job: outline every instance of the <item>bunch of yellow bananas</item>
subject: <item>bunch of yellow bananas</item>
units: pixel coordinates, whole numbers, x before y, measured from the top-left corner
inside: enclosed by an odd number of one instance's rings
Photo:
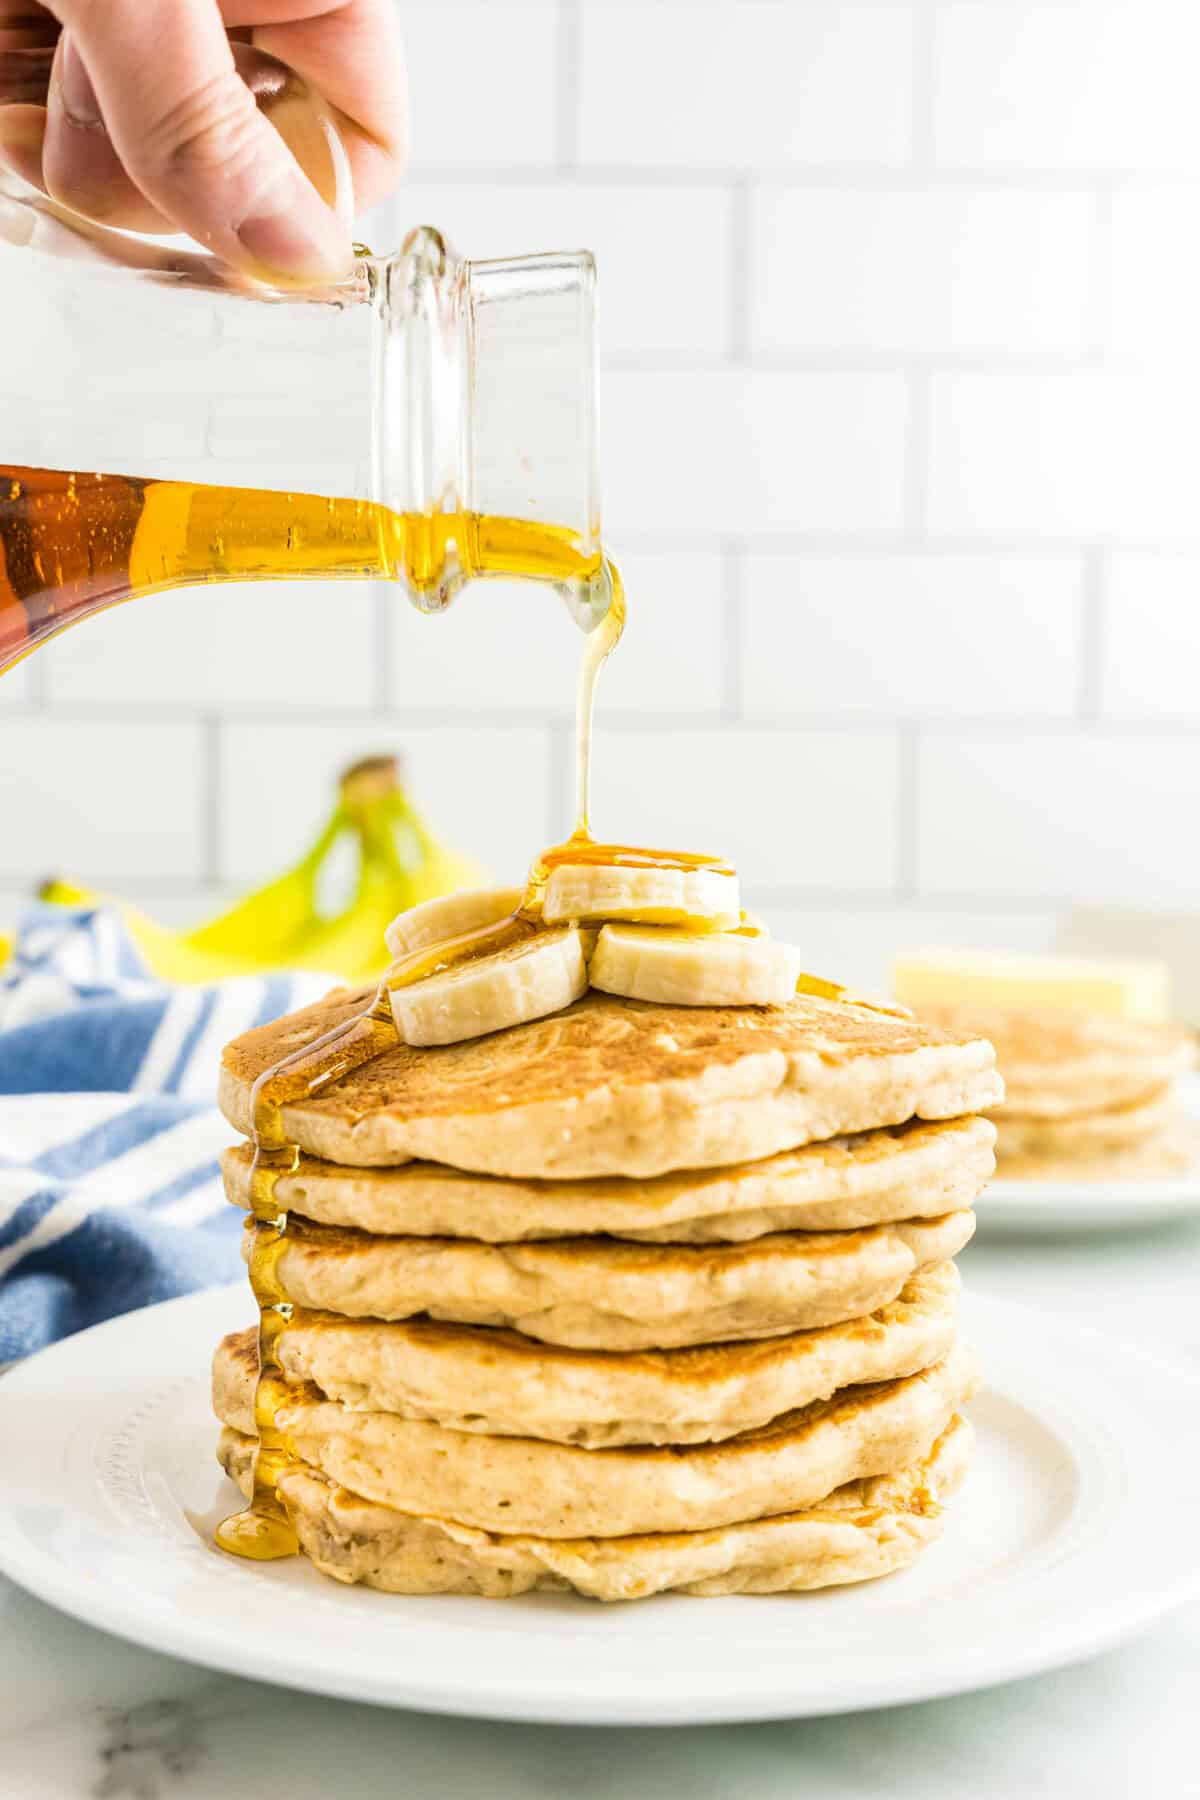
[[[312,846],[295,866],[208,922],[190,930],[173,931],[126,904],[116,901],[129,933],[155,976],[173,983],[202,983],[229,976],[281,969],[310,969],[357,981],[380,973],[389,960],[383,930],[397,914],[420,902],[488,880],[476,861],[443,847],[408,800],[393,757],[372,757],[349,768],[341,778],[338,802]],[[357,849],[357,878],[348,903],[329,915],[321,909],[321,890],[349,842]],[[67,905],[87,904],[111,898],[61,879],[44,883],[39,898]]]

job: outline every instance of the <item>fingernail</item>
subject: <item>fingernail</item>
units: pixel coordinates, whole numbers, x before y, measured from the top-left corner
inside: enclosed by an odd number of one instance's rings
[[[346,273],[353,263],[353,250],[348,234],[329,208],[298,178],[287,183],[277,199],[272,195],[272,209],[244,220],[236,234],[247,252],[268,271],[294,279],[309,280],[337,278]]]
[[[90,77],[70,35],[64,32],[61,42],[59,77],[60,94],[64,110],[70,123],[84,129],[94,129],[103,125],[100,109]]]

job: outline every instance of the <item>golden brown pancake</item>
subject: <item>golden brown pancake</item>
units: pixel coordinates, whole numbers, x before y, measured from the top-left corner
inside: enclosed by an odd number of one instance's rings
[[[677,1444],[722,1440],[854,1385],[912,1375],[947,1356],[954,1342],[960,1281],[953,1263],[944,1262],[913,1276],[899,1297],[868,1315],[839,1325],[746,1343],[713,1344],[682,1350],[617,1353],[551,1348],[510,1331],[413,1321],[398,1323],[339,1320],[330,1316],[292,1326],[277,1341],[285,1377],[357,1411],[384,1411],[466,1432],[537,1438],[595,1448],[634,1443]],[[258,1332],[252,1328],[222,1339],[213,1358],[213,1407],[218,1416],[245,1433],[253,1433]]]
[[[684,1243],[743,1241],[771,1232],[843,1230],[916,1217],[934,1217],[971,1207],[993,1171],[995,1128],[977,1116],[944,1121],[916,1121],[812,1144],[755,1162],[711,1170],[694,1169],[642,1180],[617,1177],[551,1181],[481,1176],[422,1161],[391,1169],[350,1169],[302,1155],[295,1174],[281,1177],[274,1191],[280,1207],[318,1222],[386,1235],[466,1237],[497,1243],[604,1233],[637,1241]],[[249,1208],[252,1149],[241,1143],[221,1157],[227,1195],[235,1205]]]
[[[284,1472],[279,1488],[306,1554],[323,1573],[338,1580],[405,1594],[474,1594],[501,1599],[536,1589],[571,1590],[605,1601],[631,1600],[670,1590],[701,1596],[799,1591],[875,1578],[907,1566],[941,1531],[944,1507],[964,1477],[970,1452],[971,1428],[956,1415],[926,1455],[892,1474],[849,1482],[825,1497],[817,1507],[705,1531],[637,1536],[572,1539],[490,1534],[444,1519],[408,1515],[361,1498],[299,1466]],[[222,1435],[218,1458],[248,1494],[254,1440],[228,1429]]]
[[[661,1006],[592,992],[561,1013],[475,1040],[433,1049],[399,1045],[311,1097],[282,1109],[285,1129],[307,1154],[352,1167],[392,1165],[419,1158],[498,1175],[565,1179],[601,1175],[652,1176],[683,1168],[722,1166],[770,1156],[803,1144],[916,1118],[946,1119],[994,1106],[1003,1094],[990,1044],[969,1032],[948,1031],[858,1007],[803,996],[780,1008],[694,1008]],[[244,1034],[225,1049],[219,1101],[230,1123],[249,1135],[251,1090],[255,1077],[367,1006],[371,993],[340,991],[314,1006]]]
[[[450,1518],[485,1531],[528,1532],[547,1537],[608,1536],[699,1530],[813,1506],[843,1483],[899,1470],[924,1456],[976,1386],[972,1354],[958,1346],[944,1360],[908,1378],[853,1387],[722,1442],[674,1447],[588,1449],[532,1439],[465,1433],[383,1412],[363,1412],[303,1395],[280,1408],[276,1419],[297,1459],[352,1492],[405,1513]]]
[[[460,1239],[386,1238],[292,1221],[276,1272],[291,1301],[302,1307],[352,1318],[399,1320],[422,1314],[457,1323],[508,1327],[547,1343],[609,1351],[675,1347],[767,1336],[855,1319],[896,1297],[915,1270],[954,1257],[974,1233],[974,1213],[964,1211],[933,1220],[908,1220],[852,1232],[771,1234],[740,1245],[645,1245],[600,1237],[495,1245]]]

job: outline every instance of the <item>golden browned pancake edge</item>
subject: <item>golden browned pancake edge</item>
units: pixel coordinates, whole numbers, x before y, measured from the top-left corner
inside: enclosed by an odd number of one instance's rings
[[[306,1554],[323,1573],[336,1579],[401,1594],[472,1594],[503,1599],[536,1589],[570,1590],[604,1601],[631,1601],[670,1590],[702,1596],[799,1591],[875,1578],[908,1566],[940,1532],[946,1503],[961,1484],[970,1456],[972,1430],[957,1414],[926,1455],[898,1472],[845,1484],[812,1509],[702,1532],[565,1540],[481,1532],[446,1519],[413,1517],[358,1497],[299,1466],[284,1474],[280,1487]],[[226,1428],[217,1454],[228,1474],[247,1491],[254,1440]]]
[[[916,1217],[935,1217],[972,1206],[994,1170],[995,1125],[979,1114],[949,1120],[917,1121],[809,1144],[760,1161],[714,1169],[690,1169],[652,1178],[597,1177],[555,1181],[472,1174],[425,1161],[389,1168],[351,1169],[301,1154],[295,1173],[281,1176],[274,1191],[281,1207],[308,1220],[387,1236],[460,1237],[503,1243],[599,1233],[653,1243],[740,1242],[774,1231],[843,1230]],[[226,1194],[232,1203],[249,1210],[253,1150],[248,1143],[226,1149],[221,1158]]]
[[[666,1007],[592,992],[559,1014],[465,1043],[431,1049],[393,1048],[313,1098],[284,1108],[284,1127],[308,1154],[353,1167],[390,1165],[420,1158],[488,1173],[554,1178],[614,1175],[642,1176],[754,1160],[815,1140],[920,1118],[945,1119],[995,1106],[1003,1093],[987,1040],[851,1006],[802,997],[779,1009]],[[240,1131],[250,1132],[250,1091],[256,1076],[362,1009],[371,996],[363,990],[336,996],[237,1039],[225,1050],[219,1098],[226,1116]]]
[[[425,1420],[456,1430],[506,1436],[528,1436],[591,1447],[706,1442],[733,1436],[850,1386],[913,1374],[948,1355],[955,1336],[960,1279],[953,1262],[942,1262],[913,1275],[895,1299],[861,1317],[828,1327],[739,1343],[620,1353],[551,1347],[509,1330],[464,1326],[421,1319],[394,1323],[323,1316],[288,1327],[278,1342],[286,1378],[354,1408]],[[254,1327],[223,1338],[212,1358],[213,1407],[220,1420],[253,1434],[256,1357]]]

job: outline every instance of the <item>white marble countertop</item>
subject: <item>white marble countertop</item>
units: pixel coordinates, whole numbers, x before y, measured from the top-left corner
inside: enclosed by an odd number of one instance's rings
[[[357,1707],[224,1678],[131,1646],[61,1617],[0,1579],[0,1800],[220,1800],[273,1793],[289,1799],[520,1800],[571,1795],[579,1800],[782,1800],[888,1796],[888,1800],[1000,1800],[1189,1800],[1200,1795],[1195,1719],[1200,1661],[1200,1606],[1191,1606],[1136,1642],[1076,1668],[963,1697],[854,1716],[783,1724],[635,1732],[506,1726]],[[1050,1308],[1130,1340],[1200,1361],[1200,1225],[1085,1239],[979,1239],[963,1257],[964,1274],[975,1289]]]

